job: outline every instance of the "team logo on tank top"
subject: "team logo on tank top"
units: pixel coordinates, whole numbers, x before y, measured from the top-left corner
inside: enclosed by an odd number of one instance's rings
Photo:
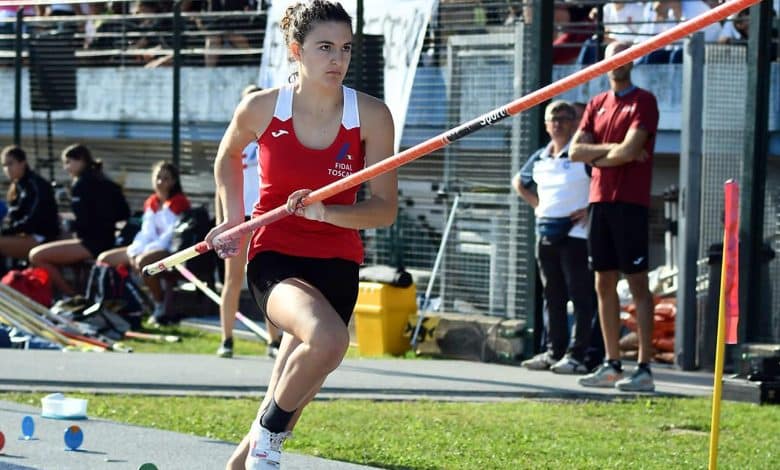
[[[353,156],[347,152],[349,152],[349,143],[345,142],[340,149],[336,156],[333,167],[327,171],[329,175],[341,178],[349,176],[354,172],[352,164]]]

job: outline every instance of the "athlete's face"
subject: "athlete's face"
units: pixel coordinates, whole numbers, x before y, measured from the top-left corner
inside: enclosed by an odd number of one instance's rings
[[[18,161],[8,153],[3,158],[3,168],[4,172],[10,181],[17,181],[23,176],[27,163]]]
[[[327,21],[315,23],[304,40],[302,45],[296,43],[292,45],[294,57],[299,61],[299,71],[302,78],[323,82],[332,85],[341,85],[350,63],[352,48],[352,33],[349,24],[343,22]]]

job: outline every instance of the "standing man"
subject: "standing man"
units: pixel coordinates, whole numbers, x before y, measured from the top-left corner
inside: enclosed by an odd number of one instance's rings
[[[569,144],[579,121],[574,107],[566,101],[558,100],[549,104],[545,111],[545,128],[551,139],[549,144],[535,152],[512,181],[513,187],[522,198],[535,209],[537,242],[536,252],[548,314],[547,350],[521,363],[525,367],[535,370],[551,369],[554,373],[583,374],[588,372],[585,355],[590,343],[595,304],[592,273],[588,267],[585,223],[590,181],[590,167],[580,162],[571,162],[568,156]],[[574,304],[575,326],[574,341],[569,348],[570,334],[568,324],[567,303],[570,298]]]
[[[606,351],[606,361],[594,372],[579,379],[581,385],[591,387],[614,387],[623,391],[654,391],[654,383],[649,365],[652,356],[653,302],[648,286],[648,216],[652,171],[652,157],[659,116],[656,98],[648,91],[637,87],[631,83],[631,71],[633,63],[629,63],[608,73],[611,89],[596,96],[589,101],[583,119],[570,147],[570,160],[585,162],[593,167],[590,191],[588,246],[590,264],[594,271],[599,313]],[[626,278],[637,310],[639,343],[638,368],[629,376],[624,379],[619,350],[619,300],[616,288],[621,271]],[[610,57],[630,47],[630,43],[614,42],[607,47],[605,57]]]

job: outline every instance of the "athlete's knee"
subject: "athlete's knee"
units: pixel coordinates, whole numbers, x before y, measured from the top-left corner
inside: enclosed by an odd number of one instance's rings
[[[316,352],[317,357],[323,362],[322,366],[331,370],[335,369],[341,362],[349,345],[349,334],[346,327],[333,327],[323,328],[315,333],[309,343],[309,347]]]
[[[33,265],[36,266],[46,261],[45,251],[36,246],[35,248],[31,249],[28,255],[29,262]]]

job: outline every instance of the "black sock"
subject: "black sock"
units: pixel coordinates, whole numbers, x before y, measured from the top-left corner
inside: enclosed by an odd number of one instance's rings
[[[638,363],[637,366],[637,370],[641,369],[652,375],[651,368],[650,370],[650,365],[647,363]]]
[[[233,347],[233,339],[231,336],[223,341],[223,345],[224,347],[232,349]]]
[[[622,373],[622,364],[621,360],[617,360],[609,359],[605,362],[617,371]]]
[[[286,431],[286,429],[295,411],[296,410],[286,411],[279,407],[276,401],[272,397],[272,401],[268,406],[262,415],[259,423],[266,429],[274,433],[278,433]]]

